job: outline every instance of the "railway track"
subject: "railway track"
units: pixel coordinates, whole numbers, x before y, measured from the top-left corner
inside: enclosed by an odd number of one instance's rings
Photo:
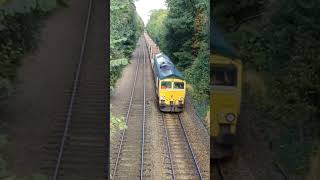
[[[165,156],[165,162],[164,166],[167,171],[165,178],[168,179],[178,180],[183,179],[203,179],[197,160],[190,144],[189,140],[182,122],[181,116],[178,114],[163,113],[159,111],[160,120],[159,124],[163,130],[163,135],[165,147],[164,146]],[[148,58],[152,58],[151,56],[152,52],[149,51]],[[157,99],[157,97],[154,98]]]
[[[226,168],[223,169],[223,164],[222,160],[214,160],[213,166],[211,167],[214,167],[211,176],[212,176],[211,179],[218,180],[231,179],[229,178],[235,179],[238,177],[232,176],[230,178],[230,175],[225,175],[225,172]],[[277,173],[279,173],[281,174],[281,178],[280,177],[276,177],[281,179],[283,178],[285,180],[290,180],[290,178],[284,169],[278,163],[274,162],[274,165],[277,171]],[[255,177],[252,175],[245,179],[255,179]],[[240,178],[243,179],[243,177]]]
[[[290,176],[288,174],[282,166],[277,162],[273,162],[274,165],[281,175],[282,175],[284,180],[291,180]]]
[[[165,136],[168,154],[171,166],[171,171],[172,179],[176,180],[177,179],[203,179],[202,175],[199,168],[197,160],[191,146],[180,116],[179,114],[172,114],[162,113],[162,118],[164,125]]]
[[[86,180],[91,179],[104,180],[107,176],[107,150],[106,146],[107,140],[107,128],[106,117],[108,106],[107,102],[108,94],[108,87],[106,83],[106,65],[107,61],[104,58],[105,44],[101,39],[104,29],[101,27],[104,27],[104,3],[97,0],[89,0],[88,8],[80,56],[73,83],[73,87],[69,95],[69,102],[66,106],[65,116],[61,117],[56,117],[56,125],[49,139],[49,142],[45,149],[47,157],[42,169],[52,180]]]
[[[212,173],[211,175],[211,179],[218,180],[224,180],[224,176],[223,171],[222,169],[220,160],[214,160],[213,166],[210,166],[213,168],[213,172],[210,173]]]
[[[116,148],[113,148],[113,152],[111,156],[111,170],[110,179],[150,179],[151,177],[156,178],[152,172],[152,160],[151,143],[152,139],[148,123],[150,123],[150,119],[146,120],[146,113],[148,110],[146,103],[146,71],[149,76],[147,64],[149,63],[147,56],[146,47],[144,39],[140,37],[138,44],[137,53],[134,52],[132,64],[135,63],[136,65],[134,77],[130,91],[131,94],[126,107],[125,122],[127,128],[120,133],[119,142]],[[166,179],[203,179],[196,159],[189,141],[179,114],[165,114],[158,112],[161,117],[164,131],[160,133],[163,135],[166,146],[164,151],[166,158],[165,163],[162,168],[171,171],[162,177]]]
[[[140,37],[139,42],[138,57],[136,57],[136,66],[135,77],[133,82],[129,104],[126,115],[125,122],[127,128],[122,131],[118,149],[115,158],[113,158],[111,174],[111,179],[143,179],[145,166],[144,168],[145,130],[146,104],[145,105],[146,93],[145,66],[145,51],[143,41]]]

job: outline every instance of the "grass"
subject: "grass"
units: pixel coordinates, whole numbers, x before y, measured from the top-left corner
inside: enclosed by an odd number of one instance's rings
[[[210,104],[209,98],[205,98],[199,99],[199,98],[195,92],[194,91],[193,92],[192,85],[188,84],[187,87],[187,94],[189,95],[191,103],[195,110],[195,112],[200,119],[201,117],[202,122],[208,131],[209,132],[210,132],[210,128],[209,130],[210,125],[210,121],[208,116],[209,114],[210,106],[209,102]]]
[[[114,116],[110,111],[110,137],[112,138],[114,134],[120,130],[122,130],[126,128],[125,122],[125,118],[123,117],[118,117]]]

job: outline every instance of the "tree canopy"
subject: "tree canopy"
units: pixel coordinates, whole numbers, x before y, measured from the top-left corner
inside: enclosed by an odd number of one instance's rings
[[[312,0],[307,2],[301,0],[293,1],[286,0],[274,1],[263,0],[261,1],[240,1],[226,0],[228,1],[217,0],[212,8],[212,15],[211,19],[221,26],[227,35],[228,40],[232,42],[237,46],[244,64],[246,71],[253,70],[259,73],[266,87],[266,93],[262,94],[255,94],[260,97],[250,103],[255,103],[260,115],[256,123],[263,124],[267,136],[271,137],[270,141],[274,141],[279,145],[276,149],[279,153],[283,161],[292,172],[299,173],[307,166],[309,157],[311,150],[318,145],[320,130],[319,116],[320,112],[320,44],[319,40],[320,36],[320,13],[318,9],[320,2],[316,0]],[[250,89],[245,92],[255,91],[256,86],[248,84]],[[281,129],[275,133],[274,129]],[[284,145],[287,148],[279,148]]]
[[[0,101],[7,98],[13,91],[14,87],[13,82],[16,76],[16,69],[19,64],[19,61],[25,53],[29,51],[36,46],[36,39],[37,33],[40,28],[41,20],[44,16],[58,7],[58,5],[62,4],[63,0],[0,0]]]
[[[142,33],[144,26],[143,22],[140,16],[137,14],[135,5],[134,4],[134,0],[111,0],[110,9],[110,85],[113,86],[116,82],[119,77],[120,77],[123,66],[127,64],[129,56],[130,56],[135,46],[138,39]]]
[[[194,101],[195,105],[199,108],[199,113],[204,116],[208,110],[209,80],[209,67],[208,63],[209,53],[208,27],[209,6],[209,2],[205,0],[195,0],[191,1],[179,0],[167,0],[167,10],[155,10],[151,11],[151,16],[146,28],[152,39],[159,45],[160,49],[172,59],[178,69],[182,71],[186,77],[187,81],[192,87],[188,91]]]
[[[163,9],[160,9],[156,10],[152,10],[151,12],[150,19],[146,27],[147,30],[150,36],[154,38],[155,43],[159,45],[157,46],[163,47],[164,44],[163,39],[164,41],[165,30],[164,32],[165,25],[164,23],[167,16],[167,10]]]

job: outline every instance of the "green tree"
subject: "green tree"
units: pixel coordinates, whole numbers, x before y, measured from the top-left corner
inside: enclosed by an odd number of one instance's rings
[[[123,61],[127,61],[132,52],[135,47],[137,41],[141,34],[143,30],[144,26],[142,19],[138,16],[133,0],[112,0],[110,6],[110,67],[110,72],[111,80],[110,85],[114,87],[114,85],[121,74],[122,69],[127,63]]]
[[[8,97],[12,92],[14,88],[13,86],[13,82],[16,76],[16,69],[22,56],[36,46],[36,39],[37,33],[40,28],[41,21],[45,16],[56,8],[57,8],[59,3],[55,0],[2,0],[0,3],[0,101]],[[62,0],[58,1],[62,3]]]
[[[146,29],[148,33],[154,41],[161,49],[164,49],[164,41],[163,43],[165,33],[166,33],[165,25],[164,23],[167,16],[167,10],[163,9],[159,9],[157,10],[152,10],[151,12],[150,19],[146,27]]]
[[[244,64],[246,69],[257,71],[260,74],[264,74],[263,78],[267,89],[264,99],[257,98],[252,100],[245,96],[245,101],[255,104],[259,114],[256,124],[263,124],[264,131],[271,140],[287,148],[275,148],[278,152],[283,161],[291,171],[297,173],[301,172],[301,165],[308,165],[308,155],[320,139],[320,125],[319,121],[320,107],[320,55],[320,45],[319,41],[320,33],[320,13],[317,9],[320,5],[320,1],[314,0],[306,2],[300,0],[294,1],[285,0],[275,1],[261,1],[257,2],[249,1],[220,1],[216,1],[212,19],[216,21],[225,31],[230,41],[237,44]],[[254,91],[255,87],[251,85],[249,90]],[[282,131],[274,131],[275,127]]]
[[[177,67],[180,70],[185,74],[187,82],[192,86],[188,92],[195,104],[201,115],[205,116],[208,109],[209,80],[208,51],[209,53],[208,44],[208,17],[209,5],[207,0],[195,0],[191,1],[179,0],[166,0],[168,10],[155,10],[151,11],[150,19],[147,25],[147,30],[149,34],[158,45],[159,45],[160,49],[170,57]]]

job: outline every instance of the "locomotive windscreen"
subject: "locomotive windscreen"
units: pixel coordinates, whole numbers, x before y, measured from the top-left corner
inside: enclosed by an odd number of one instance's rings
[[[173,66],[169,64],[165,64],[160,66],[161,70],[170,70],[174,67]]]
[[[237,70],[235,66],[231,65],[221,66],[212,64],[210,68],[210,84],[216,86],[236,86],[237,82]]]

